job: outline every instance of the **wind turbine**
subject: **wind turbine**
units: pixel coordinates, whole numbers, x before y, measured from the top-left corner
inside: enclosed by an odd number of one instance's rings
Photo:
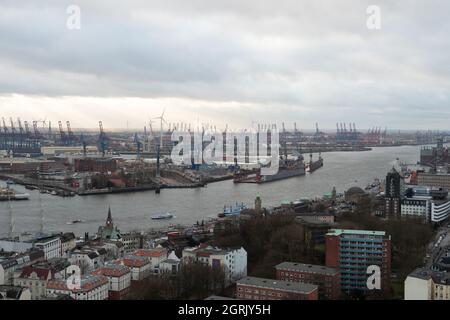
[[[159,178],[160,176],[160,155],[162,144],[163,125],[163,123],[167,123],[165,119],[164,120],[165,109],[165,107],[160,117],[156,117],[153,119],[159,119],[160,121],[160,139],[159,144],[157,147],[157,164],[156,177]]]

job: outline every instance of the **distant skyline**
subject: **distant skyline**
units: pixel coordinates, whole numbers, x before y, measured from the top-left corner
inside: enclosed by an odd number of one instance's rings
[[[114,0],[32,1],[3,0],[0,7],[0,117],[28,120],[49,119],[55,128],[58,120],[71,122],[73,128],[96,128],[100,119],[108,129],[141,128],[165,109],[168,123],[209,123],[223,129],[227,123],[230,128],[248,127],[255,123],[285,123],[290,128],[295,121],[299,130],[312,131],[318,121],[320,129],[334,129],[337,122],[355,123],[358,130],[377,127],[399,130],[448,130],[450,114],[450,22],[448,18],[450,3],[444,0],[418,1],[316,0],[312,1],[290,0],[274,1],[238,0],[218,1],[196,0],[140,0],[120,1]],[[381,30],[369,30],[366,26],[367,15],[366,10],[369,5],[378,5],[381,10]],[[81,30],[67,29],[67,7],[73,4],[81,9]]]

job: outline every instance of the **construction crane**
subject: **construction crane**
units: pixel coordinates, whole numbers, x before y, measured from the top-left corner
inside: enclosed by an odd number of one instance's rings
[[[75,143],[76,138],[75,137],[71,128],[70,121],[68,121],[66,122],[68,133],[68,144],[72,144]]]
[[[83,155],[86,159],[87,151],[87,144],[84,138],[84,136],[85,135],[81,134],[80,139],[83,149]]]
[[[67,143],[67,136],[65,132],[64,133],[63,125],[61,121],[58,121],[60,135],[61,141],[65,146]]]
[[[19,132],[22,138],[23,138],[23,137],[25,134],[24,129],[22,125],[21,119],[19,118],[17,118],[18,128],[19,126]]]
[[[105,156],[105,154],[108,148],[108,138],[105,133],[103,128],[103,124],[102,121],[99,121],[99,134],[98,147],[103,156]]]
[[[11,134],[11,143],[13,148],[15,148],[17,144],[16,143],[17,134],[12,117],[10,117]]]
[[[52,129],[51,121],[49,121],[48,128],[48,138],[51,139],[53,138]]]
[[[142,144],[140,141],[137,133],[135,133],[134,138],[134,142],[136,143],[137,155],[137,160],[140,160],[141,156]]]
[[[29,126],[28,121],[24,121],[25,132],[28,138],[31,138],[31,132]]]
[[[40,139],[41,137],[41,135],[38,129],[38,121],[33,121],[33,125],[34,133],[36,139]]]

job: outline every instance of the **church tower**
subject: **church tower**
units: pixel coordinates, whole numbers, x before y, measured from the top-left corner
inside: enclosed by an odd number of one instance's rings
[[[106,226],[107,228],[111,228],[112,230],[113,226],[113,221],[111,213],[111,209],[109,206],[108,214],[106,222]]]

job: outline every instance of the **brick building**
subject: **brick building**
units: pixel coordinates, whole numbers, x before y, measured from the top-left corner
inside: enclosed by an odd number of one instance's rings
[[[319,298],[321,299],[336,300],[340,298],[341,292],[340,278],[341,276],[338,269],[324,266],[290,262],[283,262],[275,267],[276,271],[276,279],[284,281],[299,282],[307,283],[317,285],[319,289]]]
[[[293,282],[261,278],[251,277],[246,277],[236,282],[236,295],[238,299],[245,300],[318,300],[318,289],[317,285],[308,284],[299,282]]]
[[[340,229],[331,229],[326,236],[326,266],[339,269],[341,274],[341,290],[347,293],[358,291],[367,293],[368,289],[367,284],[367,280],[369,276],[367,272],[368,267],[374,265],[380,267],[381,275],[381,290],[386,291],[390,291],[391,257],[391,238],[383,231],[348,230]]]

